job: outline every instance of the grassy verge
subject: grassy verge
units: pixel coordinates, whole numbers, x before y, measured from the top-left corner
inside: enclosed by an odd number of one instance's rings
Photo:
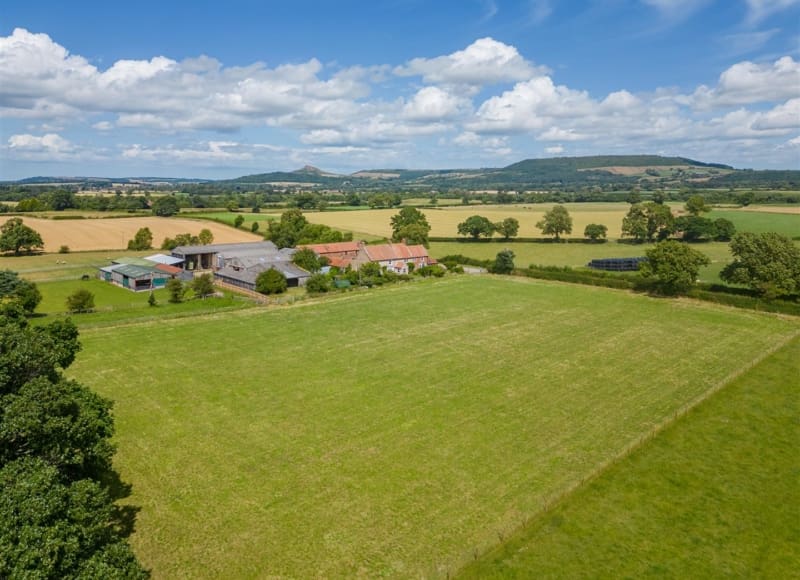
[[[665,431],[551,511],[536,519],[519,535],[461,571],[464,578],[557,577],[658,577],[689,578],[733,577],[796,578],[800,556],[797,540],[800,535],[800,454],[797,446],[800,436],[800,339],[796,339],[757,365]]]
[[[462,277],[339,296],[295,308],[271,309],[89,330],[81,334],[84,348],[69,373],[115,401],[119,471],[134,486],[130,502],[141,507],[133,543],[143,562],[161,576],[444,576],[491,547],[540,511],[543,504],[579,483],[669,416],[799,329],[796,322],[765,315],[585,287],[512,278]]]

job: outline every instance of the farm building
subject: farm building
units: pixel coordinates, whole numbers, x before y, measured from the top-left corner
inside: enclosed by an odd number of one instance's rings
[[[403,243],[395,243],[376,245],[367,245],[362,242],[359,246],[359,252],[351,261],[351,266],[357,270],[363,263],[372,262],[377,263],[388,270],[400,274],[408,274],[410,270],[409,266],[413,264],[413,269],[423,267],[435,262],[429,256],[426,248],[421,245],[415,245],[409,246]]]
[[[141,291],[162,288],[166,285],[167,280],[174,276],[171,273],[158,269],[154,263],[149,266],[133,264],[113,264],[110,266],[100,268],[99,277],[104,280],[133,291]]]
[[[150,290],[165,287],[167,279],[176,278],[184,280],[191,280],[192,275],[176,266],[151,260],[151,257],[143,258],[123,256],[113,260],[111,265],[99,269],[98,277],[103,280],[134,291]]]
[[[172,257],[177,258],[183,261],[182,268],[187,271],[208,270],[217,270],[226,266],[226,261],[235,257],[272,255],[278,252],[277,246],[268,240],[263,242],[197,245],[191,246],[178,246],[172,250]]]
[[[171,266],[179,266],[183,263],[183,259],[159,253],[153,255],[144,257],[144,259],[148,261]]]
[[[627,258],[615,258],[593,259],[587,265],[588,267],[607,271],[638,271],[640,263],[648,259],[645,257],[631,257]]]
[[[269,269],[274,269],[282,273],[287,281],[288,287],[304,286],[311,274],[305,270],[288,261],[282,262],[265,262],[256,264],[246,268],[236,268],[232,266],[226,266],[214,272],[214,276],[215,280],[241,288],[253,291],[255,290],[256,279],[260,273]]]

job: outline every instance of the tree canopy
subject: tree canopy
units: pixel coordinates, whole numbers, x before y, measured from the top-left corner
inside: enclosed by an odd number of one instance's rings
[[[404,240],[409,244],[421,244],[427,247],[429,233],[431,228],[425,216],[420,210],[410,206],[401,209],[396,215],[392,216],[390,221],[392,229],[392,241],[399,242]]]
[[[494,263],[492,267],[492,272],[498,274],[510,274],[514,269],[514,261],[515,255],[513,251],[507,248],[497,253]]]
[[[572,227],[573,221],[567,209],[564,205],[558,204],[545,213],[542,220],[536,223],[536,227],[540,229],[544,235],[553,235],[557,241],[560,239],[560,234],[564,233],[569,234],[572,232]]]
[[[622,228],[622,236],[632,238],[638,242],[652,241],[656,239],[663,239],[671,233],[674,219],[668,206],[652,202],[632,204],[628,213],[623,219]]]
[[[19,255],[22,250],[30,252],[44,247],[43,241],[39,233],[24,224],[22,218],[11,218],[4,223],[0,228],[0,252],[6,252],[13,251],[15,255]]]
[[[584,230],[584,237],[596,242],[603,240],[607,237],[607,226],[600,224],[596,224],[592,223],[587,225]]]
[[[152,210],[154,215],[164,217],[169,217],[178,213],[180,208],[177,200],[172,195],[167,195],[155,199],[152,204]]]
[[[13,315],[12,309],[4,308],[0,315],[0,499],[0,578],[35,577],[49,578],[102,577],[147,578],[148,574],[137,561],[124,537],[120,511],[115,508],[108,483],[117,479],[111,464],[114,448],[110,441],[114,430],[110,402],[60,373],[69,366],[80,348],[77,329],[69,319],[34,328],[29,327],[26,320]]]
[[[730,250],[735,259],[722,270],[720,277],[727,282],[746,285],[769,298],[800,294],[800,250],[790,238],[771,232],[758,234],[750,233],[740,233],[735,235],[730,244]]]
[[[501,234],[505,240],[515,237],[518,235],[520,225],[518,220],[512,217],[508,217],[501,221],[494,224],[493,226],[494,230]]]
[[[314,251],[309,248],[301,248],[296,251],[292,257],[292,263],[309,272],[314,273],[319,271],[323,265],[322,260]]]
[[[270,268],[258,274],[255,283],[255,290],[262,294],[279,294],[285,292],[288,286],[287,280],[283,274],[274,268]]]
[[[704,254],[683,243],[672,240],[660,242],[646,252],[647,261],[642,262],[640,266],[640,276],[651,281],[655,290],[661,294],[670,295],[685,293],[695,284],[700,267],[710,264],[709,258]]]
[[[486,217],[478,215],[469,216],[464,222],[459,223],[457,227],[457,231],[459,235],[471,236],[473,239],[477,239],[482,236],[488,238],[492,236],[494,232],[494,224]]]
[[[711,212],[711,208],[706,205],[704,196],[698,195],[693,195],[687,199],[684,207],[687,212],[693,216],[698,216],[702,213]]]
[[[207,273],[195,277],[191,282],[191,288],[195,296],[200,298],[204,298],[215,293],[213,282],[213,278],[211,274]]]
[[[88,290],[84,288],[79,288],[67,297],[66,304],[67,310],[71,313],[80,313],[89,312],[94,309],[94,295]]]
[[[151,249],[152,247],[153,236],[151,230],[147,227],[143,227],[137,231],[133,239],[128,241],[127,249],[136,251],[147,250]]]
[[[16,272],[9,270],[0,270],[0,299],[5,298],[13,300],[19,303],[26,313],[32,313],[41,300],[42,297],[35,283],[20,278]]]

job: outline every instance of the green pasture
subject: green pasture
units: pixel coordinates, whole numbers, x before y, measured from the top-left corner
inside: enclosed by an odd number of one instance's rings
[[[17,272],[22,277],[37,283],[50,280],[78,280],[85,274],[92,276],[96,275],[98,268],[110,265],[112,259],[122,256],[133,256],[137,257],[146,256],[158,252],[158,250],[138,251],[111,251],[106,250],[93,252],[79,252],[64,254],[42,254],[0,257],[0,269],[9,269]]]
[[[755,233],[774,232],[793,238],[800,238],[800,213],[779,213],[764,211],[765,212],[731,209],[715,209],[704,216],[711,219],[724,218],[733,222],[738,231]]]
[[[800,468],[800,422],[800,338],[795,340],[759,364],[553,510],[537,518],[523,532],[463,570],[463,578],[567,578],[600,577],[634,578],[651,577],[688,578],[797,578],[800,562],[800,482],[797,475]]]
[[[611,241],[601,244],[568,243],[498,242],[465,242],[431,242],[429,251],[432,256],[439,258],[449,255],[461,254],[476,259],[494,259],[499,251],[507,247],[515,253],[514,263],[519,267],[526,267],[532,264],[548,266],[567,266],[575,268],[585,267],[592,259],[599,258],[631,257],[644,256],[647,249],[652,248],[654,244],[623,244]],[[711,264],[700,271],[700,281],[719,283],[719,273],[726,264],[732,260],[728,243],[712,242],[692,245],[692,247],[706,254],[711,260]]]
[[[118,453],[114,461],[123,479],[134,486],[128,502],[141,508],[132,542],[142,561],[158,577],[258,577],[447,576],[497,544],[691,402],[724,383],[766,351],[800,332],[797,321],[681,300],[668,300],[598,288],[510,278],[462,276],[342,295],[296,307],[262,309],[83,330],[83,350],[68,374],[115,401]]]
[[[42,295],[42,299],[35,312],[44,317],[34,318],[34,323],[47,323],[55,316],[67,315],[66,298],[80,288],[87,289],[94,295],[95,307],[93,312],[70,315],[74,322],[81,327],[87,326],[185,316],[192,316],[212,312],[245,308],[253,305],[252,301],[235,294],[225,291],[223,297],[210,297],[197,300],[189,290],[182,303],[172,304],[168,302],[168,293],[163,289],[153,290],[158,304],[154,308],[148,304],[149,292],[134,292],[95,278],[88,280],[68,280],[36,283]]]

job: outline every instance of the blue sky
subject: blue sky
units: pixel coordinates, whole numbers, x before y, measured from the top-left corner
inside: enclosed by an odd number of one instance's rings
[[[367,168],[442,168],[503,166],[525,158],[598,154],[656,153],[755,168],[800,168],[800,0],[459,0],[411,0],[258,2],[254,0],[141,2],[16,2],[0,6],[0,180],[45,175],[233,177],[249,173],[292,169],[309,164],[331,171],[351,172]]]

